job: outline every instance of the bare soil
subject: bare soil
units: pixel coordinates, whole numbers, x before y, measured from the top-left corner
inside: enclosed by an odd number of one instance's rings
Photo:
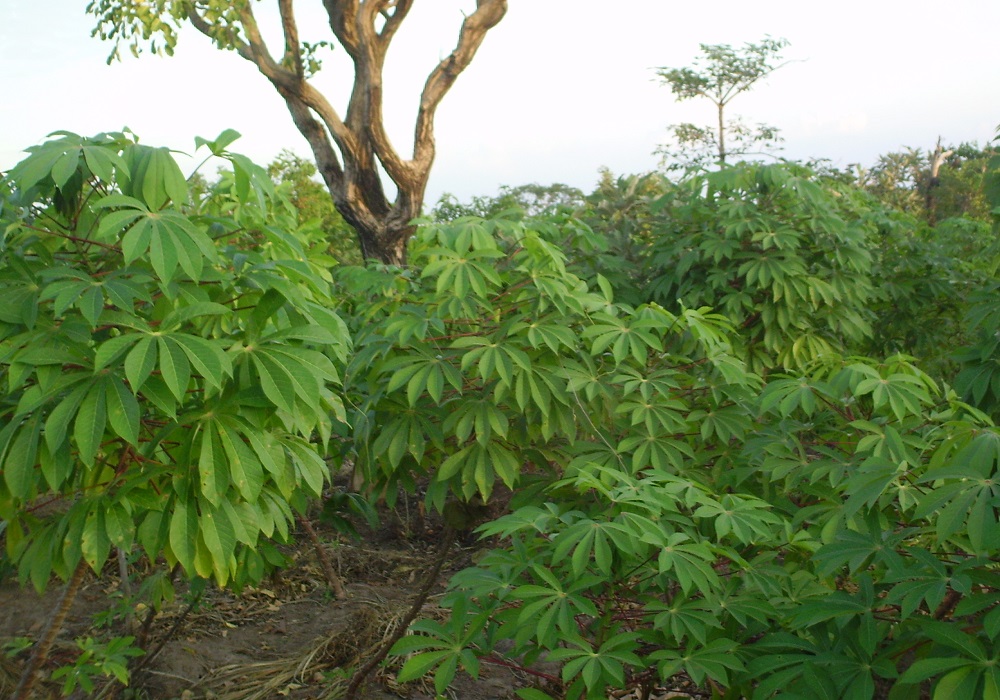
[[[99,678],[94,696],[112,698],[204,700],[334,699],[343,694],[349,671],[364,663],[405,615],[430,568],[441,533],[439,527],[428,527],[417,533],[393,515],[388,525],[356,542],[316,526],[331,561],[346,584],[348,598],[337,601],[330,592],[317,557],[304,534],[294,540],[302,544],[286,552],[293,564],[265,584],[238,594],[210,588],[191,611],[189,597],[182,594],[156,614],[147,648],[150,654],[163,645],[145,669],[134,675],[130,689],[110,687]],[[127,633],[121,619],[104,628],[96,626],[100,616],[120,604],[122,587],[113,561],[100,578],[91,575],[83,586],[41,676],[46,680],[57,667],[73,663],[79,653],[72,640],[89,635],[102,640]],[[19,587],[11,575],[0,581],[0,646],[20,637],[38,639],[63,590],[57,581],[43,595]],[[503,700],[515,697],[515,689],[532,685],[533,678],[506,667],[484,663],[478,680],[460,674],[449,690],[450,697],[465,700]],[[372,676],[360,697],[378,700],[393,698],[432,700],[435,692],[429,679],[401,685],[394,681],[401,662],[392,660]],[[435,603],[450,573],[470,564],[473,548],[455,546],[421,614],[445,616]],[[29,651],[12,656],[0,653],[0,698],[12,692]],[[38,685],[38,698],[61,697],[59,684],[48,680]]]

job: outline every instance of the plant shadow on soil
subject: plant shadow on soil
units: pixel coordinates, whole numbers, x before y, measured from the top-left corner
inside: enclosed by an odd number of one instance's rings
[[[379,530],[362,530],[361,539],[343,537],[316,523],[330,560],[347,587],[348,599],[338,600],[332,596],[315,553],[304,532],[291,538],[298,544],[283,549],[291,564],[260,586],[238,594],[209,587],[196,607],[185,615],[189,601],[183,590],[157,614],[147,649],[153,650],[169,635],[162,649],[142,672],[136,674],[128,691],[118,687],[102,696],[109,698],[208,700],[327,699],[340,698],[346,683],[343,669],[362,665],[405,615],[431,566],[443,528],[431,519],[406,522],[393,513],[383,512]],[[88,575],[36,687],[37,698],[60,698],[60,683],[49,680],[52,670],[72,663],[79,653],[73,641],[76,637],[106,638],[126,634],[120,621],[105,629],[95,629],[95,619],[120,603],[120,583],[115,562],[111,561],[99,577]],[[0,581],[0,646],[16,638],[38,639],[64,588],[55,580],[43,595],[18,586],[15,575]],[[515,697],[515,689],[532,685],[531,678],[506,667],[483,663],[478,680],[459,673],[449,689],[450,697],[465,700],[500,700]],[[435,698],[430,679],[399,685],[394,680],[401,663],[397,658],[374,674],[358,697],[379,700],[398,698],[421,700]],[[469,565],[476,548],[455,545],[421,616],[447,616],[435,603],[451,573]],[[29,651],[11,657],[0,652],[0,698],[12,692]],[[96,677],[98,695],[105,680]]]

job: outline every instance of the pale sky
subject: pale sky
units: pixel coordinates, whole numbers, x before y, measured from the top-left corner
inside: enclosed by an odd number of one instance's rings
[[[792,42],[783,55],[792,62],[731,104],[731,114],[780,127],[786,140],[784,155],[793,158],[825,157],[837,164],[871,164],[879,154],[909,146],[930,150],[940,134],[946,143],[990,140],[1000,120],[1000,3],[995,0],[811,0],[718,0],[702,3],[653,0],[511,0],[507,17],[488,34],[477,56],[441,104],[436,124],[438,151],[428,192],[428,206],[447,190],[462,198],[495,193],[500,185],[561,182],[590,191],[603,165],[620,175],[655,169],[654,149],[667,138],[666,126],[683,120],[709,124],[714,116],[709,102],[676,103],[669,89],[654,81],[654,67],[690,65],[701,43],[743,45],[768,35]],[[23,156],[19,151],[59,129],[87,135],[129,127],[146,143],[192,152],[195,135],[210,138],[230,127],[244,134],[231,148],[265,164],[284,148],[310,155],[276,92],[248,61],[213,48],[194,30],[182,32],[174,58],[145,55],[105,66],[111,46],[89,36],[95,21],[83,13],[88,0],[0,0],[0,169],[9,168]],[[463,15],[475,7],[474,0],[418,0],[390,49],[385,90],[390,133],[399,150],[408,155],[419,90],[433,65],[452,50]],[[351,78],[341,49],[325,54],[328,66],[314,81],[336,106],[343,107]],[[304,41],[328,39],[319,0],[298,0],[297,9]],[[264,19],[274,0],[262,0],[258,9]]]

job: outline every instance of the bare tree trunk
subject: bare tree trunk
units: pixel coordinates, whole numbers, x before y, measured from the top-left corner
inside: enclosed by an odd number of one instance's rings
[[[955,152],[951,150],[944,151],[941,142],[941,137],[939,136],[935,149],[931,156],[929,178],[926,186],[925,197],[925,207],[927,220],[930,225],[935,226],[937,220],[935,191],[940,185],[939,175],[940,169],[946,159]]]
[[[341,115],[309,81],[291,0],[277,0],[284,39],[283,54],[278,58],[269,53],[249,2],[236,8],[242,33],[236,33],[217,17],[199,13],[198,4],[192,4],[186,17],[199,31],[254,64],[283,97],[294,122],[311,147],[319,171],[341,216],[356,230],[364,258],[396,265],[405,265],[407,244],[414,231],[411,221],[421,215],[424,195],[435,154],[434,119],[440,102],[472,60],[487,32],[498,24],[507,12],[507,0],[476,0],[476,9],[464,17],[455,49],[431,70],[419,98],[411,158],[402,157],[389,140],[383,117],[383,65],[391,41],[415,0],[323,0],[331,32],[354,64],[354,84],[346,111]],[[390,202],[383,185],[381,172],[385,173],[396,189],[396,198]]]

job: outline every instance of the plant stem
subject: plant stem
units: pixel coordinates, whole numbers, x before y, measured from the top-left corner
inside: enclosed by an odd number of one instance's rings
[[[335,596],[339,600],[343,600],[347,598],[347,593],[344,587],[341,579],[334,570],[331,562],[316,532],[308,518],[304,516],[298,516],[299,523],[301,524],[314,548],[328,583]]]
[[[87,565],[85,560],[81,559],[67,583],[58,605],[50,619],[21,676],[17,687],[14,692],[12,700],[27,700],[32,696],[32,692],[41,668],[44,664],[70,610],[87,571]]]
[[[386,656],[391,648],[405,633],[420,611],[435,584],[456,536],[456,531],[449,527],[445,533],[436,559],[413,603],[410,610],[390,636],[368,662],[353,676],[344,696],[344,700],[357,700],[359,688],[365,680]]]

